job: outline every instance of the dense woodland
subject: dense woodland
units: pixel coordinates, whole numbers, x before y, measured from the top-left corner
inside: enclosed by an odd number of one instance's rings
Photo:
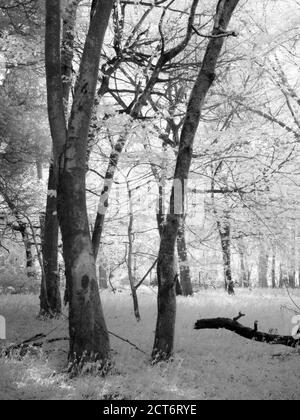
[[[152,353],[153,361],[167,360],[173,355],[176,318],[176,295],[189,296],[207,290],[219,289],[233,298],[245,289],[282,288],[290,294],[300,286],[300,156],[299,152],[300,136],[300,4],[295,0],[152,0],[147,1],[107,0],[0,0],[0,293],[34,293],[40,296],[40,317],[57,318],[68,305],[71,368],[75,370],[86,361],[101,361],[102,367],[110,360],[110,342],[99,292],[107,288],[114,293],[123,288],[130,288],[135,318],[140,321],[139,289],[143,286],[158,292],[157,322]]]

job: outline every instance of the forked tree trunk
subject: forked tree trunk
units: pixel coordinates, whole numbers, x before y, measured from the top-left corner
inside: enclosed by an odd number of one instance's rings
[[[44,270],[44,278],[41,286],[40,305],[40,314],[43,316],[57,316],[61,314],[62,307],[59,283],[58,264],[58,247],[59,225],[57,207],[57,174],[54,167],[58,167],[58,162],[53,162],[54,156],[49,166],[48,191],[44,226],[42,251]],[[74,43],[77,8],[80,0],[70,0],[63,16],[63,32],[61,51],[61,68],[62,88],[63,102],[66,118],[68,114],[68,109],[69,97],[72,84],[72,65],[74,53]]]
[[[89,126],[95,94],[98,75],[100,57],[103,41],[113,5],[113,0],[100,0],[93,2],[91,12],[91,20],[81,60],[78,78],[76,84],[72,108],[67,131],[66,126],[61,75],[60,46],[61,20],[59,0],[46,0],[46,64],[49,118],[54,149],[54,161],[59,163],[58,173],[59,173],[57,194],[58,200],[58,214],[62,235],[64,256],[69,303],[70,361],[75,370],[87,361],[100,361],[103,367],[109,359],[109,338],[102,309],[96,275],[96,267],[90,234],[86,203],[86,163],[87,143]]]
[[[218,59],[224,43],[224,37],[220,36],[227,28],[232,15],[238,3],[238,0],[223,0],[218,3],[213,32],[214,37],[209,41],[204,58],[187,107],[186,115],[181,134],[179,150],[174,177],[176,184],[181,183],[182,190],[179,195],[186,196],[185,185],[188,178],[192,157],[194,140],[200,120],[203,105],[207,94],[215,78],[215,72]],[[175,248],[178,231],[184,213],[184,209],[177,214],[175,207],[175,201],[179,198],[175,196],[175,183],[174,185],[171,196],[169,213],[162,233],[158,261],[157,274],[158,272],[158,313],[154,345],[152,355],[153,361],[167,360],[172,356],[174,343],[176,311],[176,305],[175,284],[176,280],[175,257]]]

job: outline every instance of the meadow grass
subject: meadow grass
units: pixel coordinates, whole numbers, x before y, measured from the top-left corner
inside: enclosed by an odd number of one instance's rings
[[[130,293],[127,288],[116,294],[106,291],[101,294],[102,300],[109,330],[133,342],[148,355],[142,353],[115,337],[111,337],[112,355],[115,367],[105,379],[95,375],[88,375],[73,379],[62,373],[67,361],[67,343],[59,342],[54,345],[46,345],[42,351],[28,355],[20,360],[14,358],[0,361],[0,399],[173,399],[177,400],[208,399],[300,399],[300,367],[298,350],[279,346],[272,346],[246,340],[228,331],[197,331],[192,328],[198,318],[219,317],[235,317],[240,311],[247,315],[242,321],[244,325],[252,327],[255,321],[259,320],[259,330],[277,329],[280,334],[291,334],[293,313],[285,308],[295,308],[285,290],[238,290],[235,297],[228,296],[222,291],[201,291],[191,298],[178,297],[175,355],[174,362],[151,366],[150,357],[153,344],[156,319],[156,291],[143,286],[139,293],[142,320],[139,324],[135,321]],[[0,296],[0,313],[7,318],[7,338],[9,343],[21,341],[42,332],[52,332],[49,337],[61,337],[67,335],[67,322],[65,318],[59,320],[43,321],[37,319],[39,303],[37,296]],[[300,293],[296,291],[292,293],[296,303],[300,305]]]

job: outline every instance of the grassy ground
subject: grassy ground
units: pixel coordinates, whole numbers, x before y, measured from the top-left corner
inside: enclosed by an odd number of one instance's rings
[[[266,331],[274,327],[282,334],[290,334],[292,329],[291,321],[293,314],[281,306],[293,306],[285,291],[238,291],[235,297],[226,296],[222,291],[203,291],[191,298],[179,298],[178,305],[176,344],[176,356],[173,363],[165,363],[152,367],[147,356],[125,343],[111,336],[115,367],[110,375],[105,379],[94,376],[84,376],[71,380],[62,371],[66,365],[67,351],[67,343],[59,343],[47,346],[36,354],[27,355],[23,360],[12,359],[8,360],[0,359],[0,399],[184,399],[296,399],[300,399],[300,351],[280,346],[273,346],[252,342],[226,331],[195,331],[192,326],[197,319],[207,317],[235,317],[240,310],[248,316],[241,322],[252,327],[255,320],[259,320],[259,329]],[[153,341],[156,318],[156,295],[151,289],[143,288],[139,293],[142,321],[138,324],[133,318],[131,298],[128,290],[115,294],[108,292],[101,293],[109,330],[130,340],[150,355]],[[38,308],[38,298],[33,296],[0,296],[0,314],[6,317],[7,325],[8,342],[18,342],[41,332],[49,332],[55,329],[49,337],[60,337],[67,334],[67,323],[65,319],[45,322],[36,319]],[[296,291],[295,301],[300,304],[300,294]]]

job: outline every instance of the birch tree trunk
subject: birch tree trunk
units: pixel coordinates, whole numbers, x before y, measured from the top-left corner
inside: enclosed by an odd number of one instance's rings
[[[184,214],[184,209],[176,213],[175,203],[176,199],[175,194],[175,184],[181,184],[181,194],[185,198],[185,184],[188,178],[189,174],[193,151],[193,144],[200,120],[203,105],[207,94],[215,78],[215,72],[219,56],[224,43],[224,31],[226,31],[232,15],[238,3],[238,0],[221,0],[218,4],[213,32],[213,36],[209,41],[200,71],[191,94],[186,113],[186,116],[181,133],[179,150],[174,177],[174,184],[171,195],[169,213],[162,233],[158,261],[157,274],[158,272],[158,313],[154,345],[152,355],[153,361],[167,360],[172,356],[174,343],[176,311],[176,305],[175,284],[176,280],[175,259],[175,250],[176,240],[180,223]]]
[[[104,38],[113,5],[113,0],[95,0],[92,5],[90,25],[81,59],[79,74],[76,84],[73,102],[68,127],[66,128],[63,87],[61,76],[60,43],[61,21],[59,0],[46,0],[46,64],[49,119],[54,148],[54,162],[59,163],[58,172],[57,207],[63,243],[63,252],[65,264],[69,304],[70,361],[75,370],[87,361],[100,361],[103,366],[108,362],[110,348],[109,339],[101,304],[96,274],[96,268],[89,228],[86,203],[86,155],[89,126],[95,94],[101,53]]]
[[[224,216],[221,221],[219,219],[217,222],[221,243],[223,262],[224,279],[225,289],[230,295],[234,295],[234,285],[232,276],[231,261],[231,228],[230,223],[229,216],[228,212],[224,212]]]

